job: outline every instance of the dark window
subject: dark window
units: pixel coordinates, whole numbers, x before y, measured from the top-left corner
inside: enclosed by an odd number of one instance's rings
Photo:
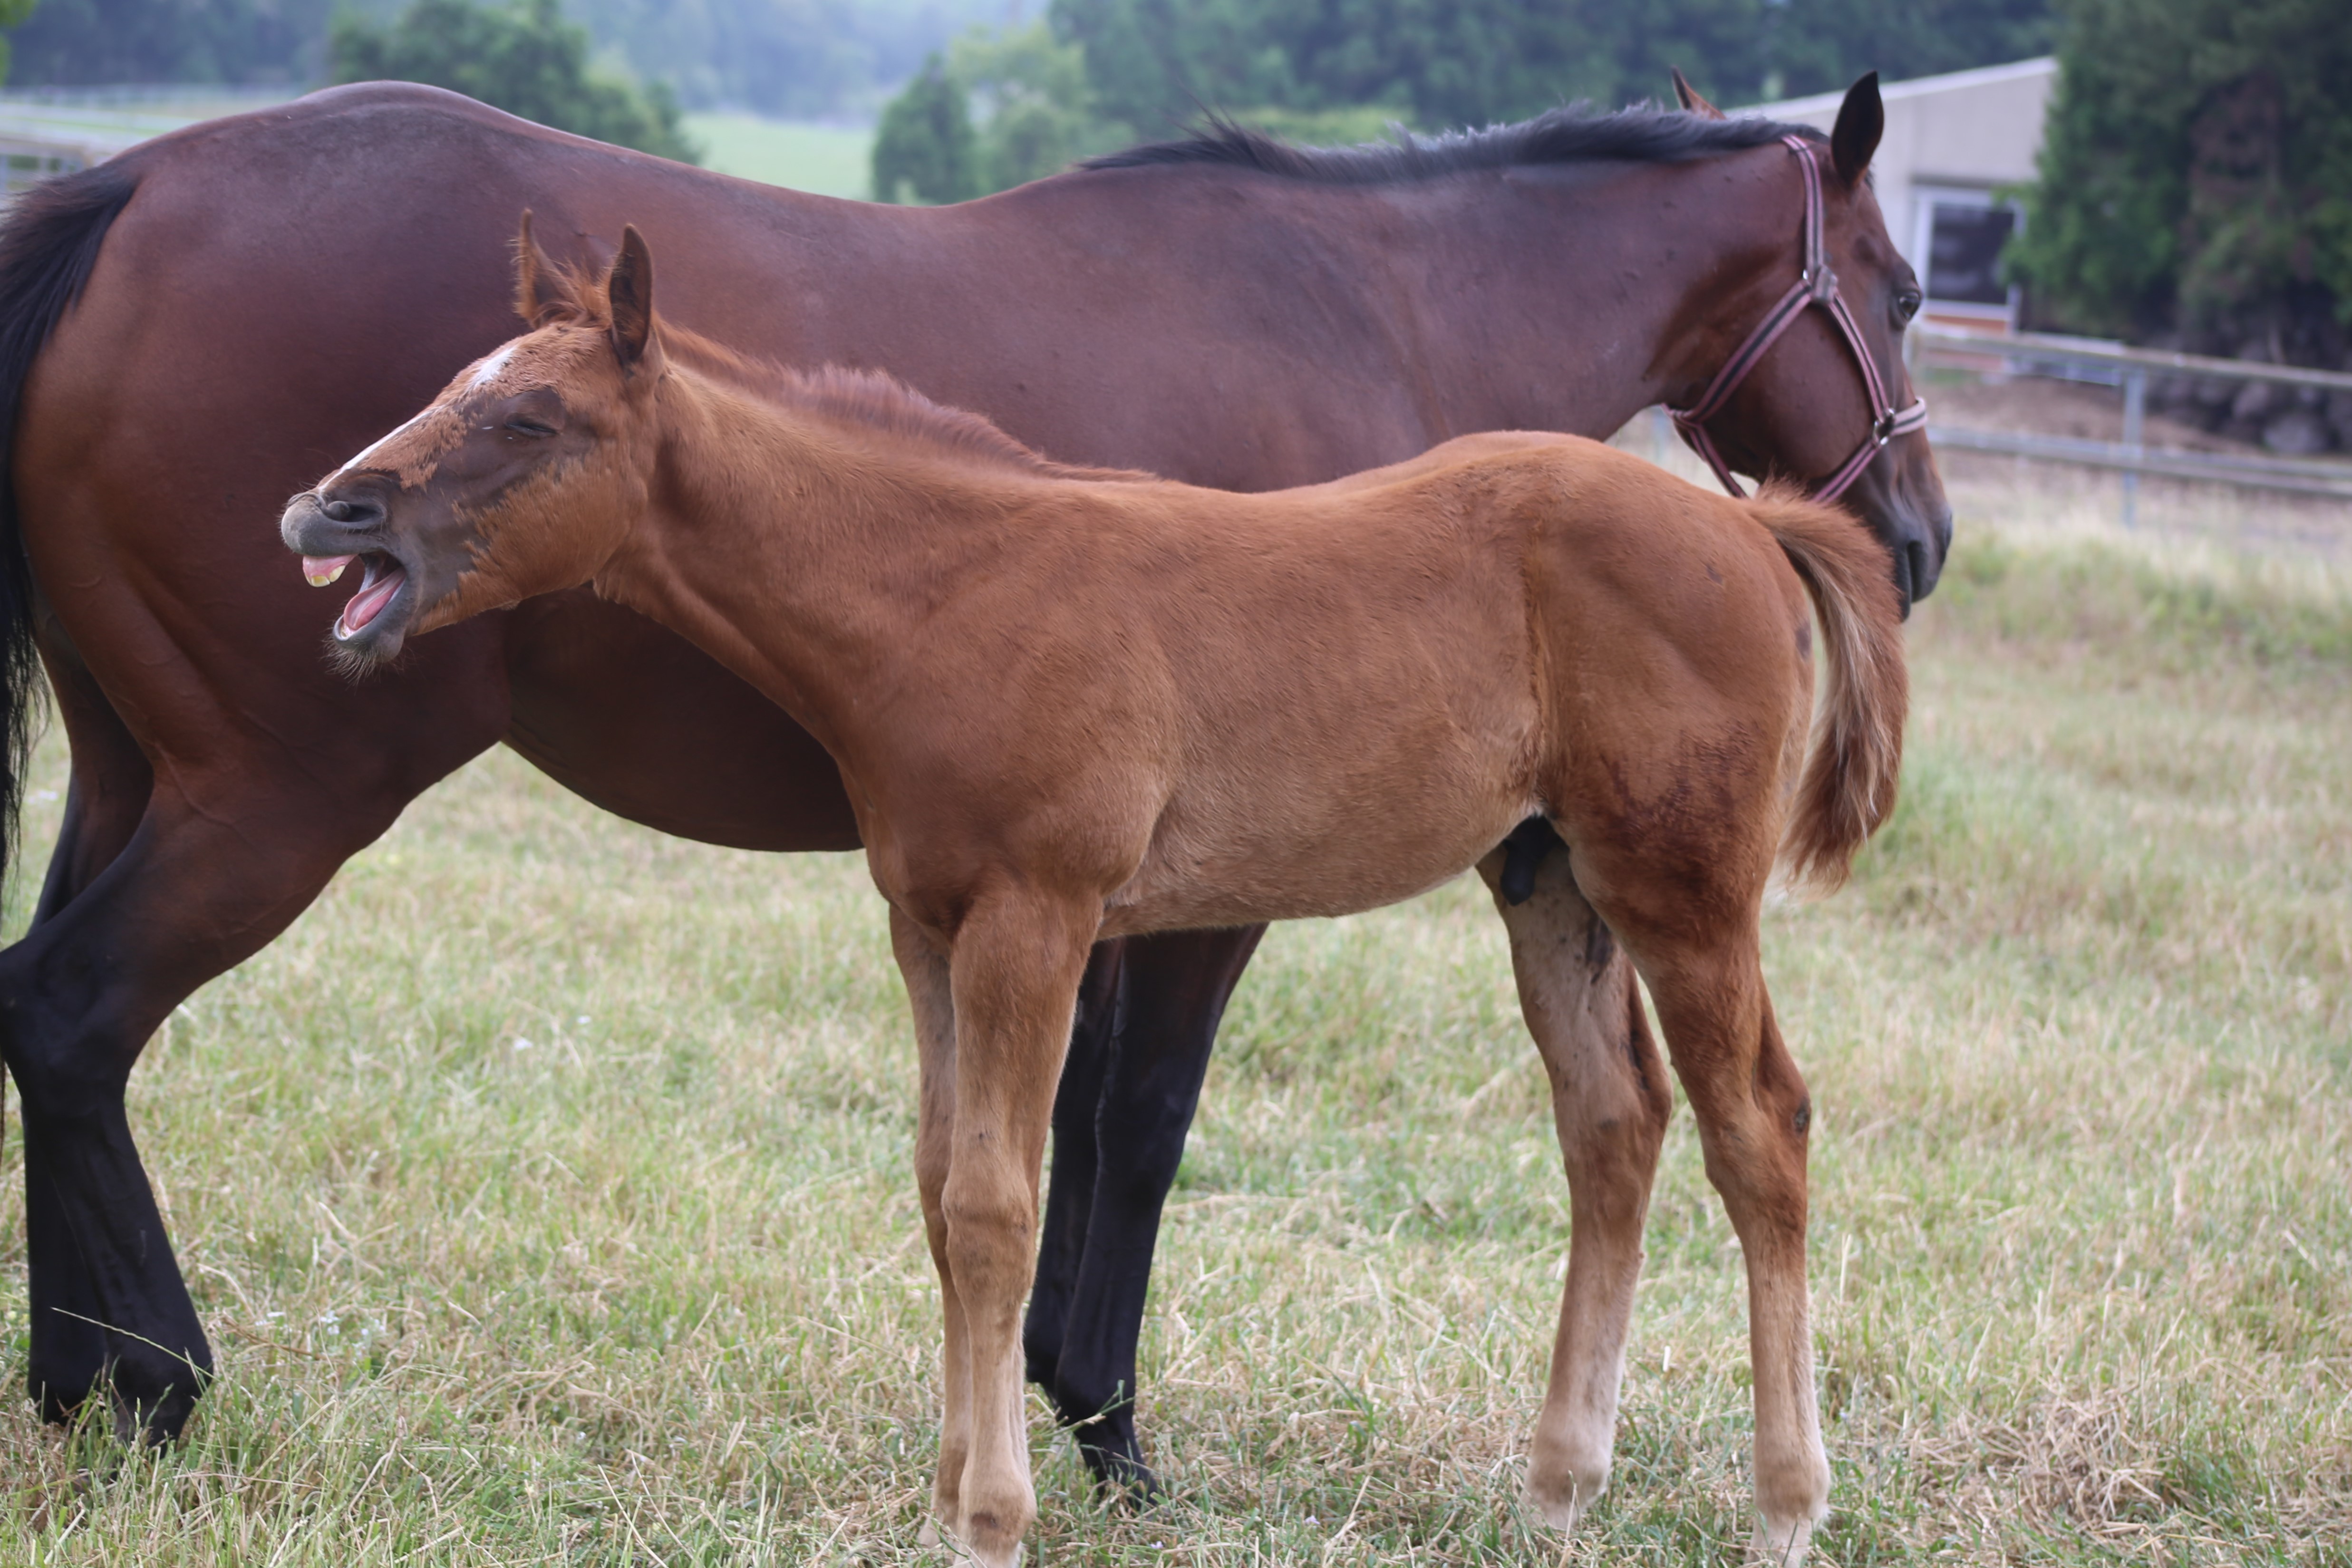
[[[1935,205],[1926,294],[1932,300],[1997,306],[2008,303],[2008,288],[2000,279],[1998,265],[2000,251],[2014,230],[2018,215],[2009,206],[1978,206],[1938,203]]]

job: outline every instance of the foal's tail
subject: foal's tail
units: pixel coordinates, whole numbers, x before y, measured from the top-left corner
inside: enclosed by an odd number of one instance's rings
[[[1899,603],[1885,552],[1851,516],[1832,507],[1805,500],[1793,489],[1771,485],[1748,504],[1752,516],[1770,532],[1810,590],[1822,629],[1826,679],[1804,773],[1783,837],[1780,858],[1795,881],[1826,891],[1843,883],[1853,854],[1891,813],[1895,800],[1907,698],[1907,680]]]

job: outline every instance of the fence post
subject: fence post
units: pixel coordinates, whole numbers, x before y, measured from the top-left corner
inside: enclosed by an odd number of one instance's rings
[[[2144,423],[2147,384],[2147,371],[2136,366],[2127,370],[2125,376],[2125,401],[2122,439],[2127,456],[2136,460],[2144,455]],[[2127,531],[2135,530],[2137,522],[2137,503],[2140,475],[2137,468],[2126,468],[2122,479],[2122,526]]]

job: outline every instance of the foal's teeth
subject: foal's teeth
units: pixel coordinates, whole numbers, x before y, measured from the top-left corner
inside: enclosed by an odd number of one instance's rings
[[[334,584],[355,558],[354,554],[328,558],[303,557],[303,567],[307,581],[313,586],[321,587]]]

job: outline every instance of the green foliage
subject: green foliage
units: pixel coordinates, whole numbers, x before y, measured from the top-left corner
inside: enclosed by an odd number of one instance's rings
[[[1001,0],[570,0],[570,11],[604,47],[619,52],[642,77],[673,81],[689,107],[738,106],[771,115],[798,118],[869,114],[885,92],[914,76],[924,59],[961,26],[1004,13]]]
[[[257,83],[302,81],[314,76],[332,0],[41,0],[37,9],[25,0],[7,0],[0,7],[0,26],[14,27],[10,75],[16,83],[63,86],[129,82]]]
[[[1102,141],[1080,47],[1058,40],[1043,21],[1006,31],[973,28],[953,41],[948,56],[947,75],[980,110],[977,131],[979,179],[983,191],[1002,190],[1055,173]]]
[[[961,201],[979,195],[976,141],[964,90],[950,79],[941,60],[935,55],[907,88],[886,106],[878,124],[872,156],[874,191],[877,200],[936,204]]]
[[[1107,123],[1097,115],[1082,50],[1055,37],[1042,21],[1024,27],[1001,30],[975,27],[954,40],[943,61],[937,55],[884,110],[873,151],[874,191],[878,200],[935,203],[967,199],[1052,174],[1084,154],[1131,139],[1126,127]]]
[[[1229,119],[1300,146],[1347,146],[1387,140],[1391,127],[1404,118],[1397,111],[1376,104],[1311,110],[1269,107],[1230,110]]]
[[[562,19],[559,0],[520,0],[494,8],[462,0],[418,0],[394,23],[382,28],[349,13],[337,16],[330,36],[331,76],[337,82],[400,79],[448,88],[541,124],[688,163],[698,157],[681,132],[676,97],[661,83],[646,89],[589,68],[587,30]]]
[[[22,24],[34,10],[38,0],[0,0],[0,28],[13,27]],[[8,40],[0,37],[0,81],[5,81],[11,60],[11,49]]]
[[[1531,7],[1513,0],[1053,0],[1055,31],[1085,47],[1088,70],[1108,110],[1155,135],[1192,118],[1200,108],[1255,104],[1311,110],[1370,105],[1430,128],[1522,117],[1577,98],[1611,105],[1663,95],[1669,66],[1680,66],[1711,98],[1735,105],[1775,90],[1799,94],[1840,87],[1870,68],[1896,79],[2003,61],[2042,52],[2050,38],[2049,0],[1931,0],[1904,6],[1888,0],[1661,0],[1643,6],[1597,0]]]
[[[567,15],[588,29],[600,58],[625,61],[639,79],[669,81],[690,107],[736,106],[772,115],[831,116],[857,113],[879,101],[883,86],[901,82],[959,26],[1003,11],[995,0],[569,0]],[[44,0],[16,35],[17,81],[57,86],[121,83],[315,83],[323,72],[331,15],[347,7],[378,23],[394,16],[405,0]],[[24,20],[0,9],[0,28]]]
[[[2254,338],[2285,359],[2334,362],[2343,350],[2333,325],[2352,321],[2352,102],[2342,85],[2352,74],[2352,16],[2335,0],[2073,0],[2061,51],[2063,75],[2050,117],[2027,229],[2011,252],[2011,266],[2036,288],[2042,308],[2064,325],[2113,333],[2178,331],[2200,346],[2232,353]]]

